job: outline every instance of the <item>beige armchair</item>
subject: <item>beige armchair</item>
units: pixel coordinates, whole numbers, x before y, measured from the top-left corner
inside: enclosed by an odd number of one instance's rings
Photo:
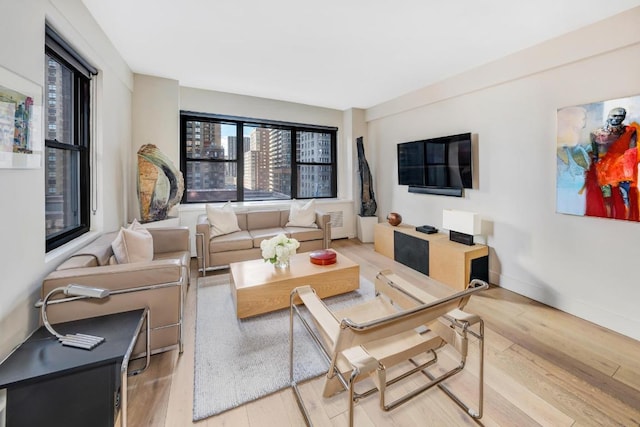
[[[293,375],[294,355],[294,318],[297,317],[325,355],[329,363],[323,395],[329,397],[342,390],[348,390],[350,426],[354,423],[353,409],[356,401],[378,391],[380,408],[385,411],[391,410],[432,387],[437,385],[475,420],[481,418],[483,410],[483,354],[484,328],[482,320],[478,316],[462,311],[470,295],[488,288],[488,283],[476,279],[472,281],[467,289],[439,299],[388,271],[382,271],[376,278],[376,298],[338,312],[331,312],[309,285],[294,289],[291,294],[290,343],[290,381],[305,418],[310,421]],[[462,371],[466,364],[469,335],[476,337],[480,346],[479,355],[478,402],[474,408],[467,405],[444,384],[445,380]],[[386,391],[388,387],[415,374],[424,374],[427,382],[388,403]],[[457,367],[438,368],[437,352],[448,343],[459,357]],[[411,368],[391,379],[386,378],[389,368],[410,362]],[[356,383],[368,376],[372,377],[375,387],[368,390],[356,391]],[[308,316],[303,314],[294,303],[299,299],[309,312]]]
[[[154,256],[153,261],[124,264],[113,264],[111,245],[116,233],[106,234],[74,254],[44,279],[41,290],[41,299],[52,289],[70,284],[77,284],[109,289],[111,293],[107,299],[81,299],[65,298],[61,295],[51,300],[47,310],[48,318],[51,324],[148,307],[150,311],[151,337],[150,336],[152,354],[178,346],[181,353],[183,344],[182,334],[184,301],[190,274],[189,232],[187,227],[148,229],[153,236]],[[144,339],[139,339],[134,354],[144,353]]]

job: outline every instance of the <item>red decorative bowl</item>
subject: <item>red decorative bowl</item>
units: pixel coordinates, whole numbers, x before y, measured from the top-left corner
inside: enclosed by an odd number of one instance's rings
[[[336,253],[333,251],[325,249],[314,251],[310,253],[310,262],[317,265],[328,265],[336,263]]]

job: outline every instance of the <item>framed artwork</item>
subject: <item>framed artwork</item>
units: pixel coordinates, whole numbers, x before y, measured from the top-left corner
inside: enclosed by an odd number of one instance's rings
[[[42,132],[42,90],[40,86],[0,66],[0,168],[41,168],[43,145]]]
[[[640,205],[638,195],[638,162],[640,158],[638,147],[638,134],[640,130],[640,96],[633,96],[588,104],[566,107],[557,110],[557,153],[556,209],[558,213],[633,221],[640,221]]]

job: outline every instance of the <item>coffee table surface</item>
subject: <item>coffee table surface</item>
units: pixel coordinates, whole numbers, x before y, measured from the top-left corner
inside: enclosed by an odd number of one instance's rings
[[[359,288],[359,265],[345,256],[336,251],[337,256],[335,264],[327,265],[317,265],[310,262],[309,253],[298,253],[291,258],[290,267],[286,269],[278,269],[272,264],[261,259],[239,262],[230,264],[230,284],[238,318],[243,318],[284,308],[289,306],[290,293],[296,286],[311,285],[322,298],[352,291]]]

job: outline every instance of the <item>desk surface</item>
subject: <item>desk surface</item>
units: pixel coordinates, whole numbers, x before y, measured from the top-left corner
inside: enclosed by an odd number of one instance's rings
[[[35,332],[0,365],[0,388],[10,388],[18,383],[24,384],[41,378],[58,374],[68,374],[72,372],[122,360],[125,355],[138,326],[144,315],[144,309],[131,311],[52,325],[54,329],[61,334],[72,333],[82,333],[104,337],[105,341],[90,351],[77,348],[64,346],[42,326]]]

